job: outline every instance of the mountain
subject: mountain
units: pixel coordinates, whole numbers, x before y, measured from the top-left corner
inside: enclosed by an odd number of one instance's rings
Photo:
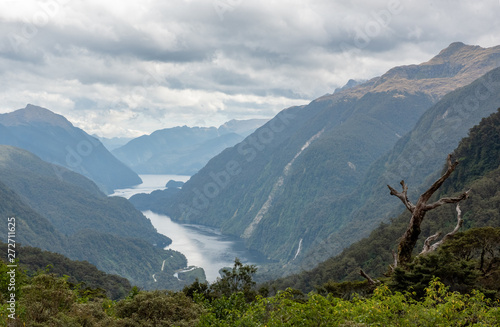
[[[497,112],[481,120],[479,124],[470,129],[467,137],[461,140],[458,146],[453,152],[453,157],[460,161],[456,169],[435,195],[435,199],[446,196],[454,196],[470,188],[470,197],[460,203],[464,221],[461,231],[465,231],[477,227],[500,227],[500,108]],[[283,289],[291,287],[308,292],[329,281],[360,280],[359,269],[361,268],[371,276],[380,276],[387,271],[388,266],[391,262],[391,251],[397,248],[398,238],[404,233],[408,224],[409,214],[402,209],[390,222],[381,224],[371,232],[369,236],[353,244],[344,250],[340,255],[330,258],[310,270],[274,281],[270,283],[271,288]],[[419,243],[416,248],[415,254],[422,248],[424,239],[438,231],[448,232],[452,230],[456,222],[455,205],[448,205],[428,212],[422,226],[422,231]],[[431,174],[431,178],[425,183],[427,187],[444,172],[441,168],[445,165],[445,152],[443,152],[438,168]],[[394,201],[398,201],[386,190],[383,196]],[[419,195],[412,195],[409,200],[415,199]],[[414,187],[410,184],[410,190]]]
[[[252,133],[258,128],[265,124],[269,119],[257,119],[239,120],[233,119],[219,126],[218,130],[219,134],[223,134],[234,133],[244,137],[248,136]]]
[[[454,42],[427,63],[393,68],[383,75],[356,86],[320,98],[307,105],[286,109],[239,144],[223,151],[188,181],[173,199],[163,201],[161,211],[178,221],[203,224],[221,228],[222,232],[243,237],[248,247],[262,252],[272,259],[280,261],[280,269],[287,265],[300,269],[312,267],[303,259],[309,259],[316,263],[338,253],[345,247],[365,236],[375,227],[378,216],[360,215],[356,226],[350,225],[353,213],[368,200],[369,194],[358,191],[367,189],[365,181],[379,158],[394,147],[415,125],[425,112],[451,91],[466,86],[498,66],[500,55],[500,46],[486,49]],[[472,117],[463,120],[447,121],[465,130],[474,124]],[[488,115],[494,108],[476,108],[475,102],[465,104],[475,107],[465,112],[478,112],[477,116]],[[495,85],[489,93],[489,104],[495,101],[497,74],[491,74]],[[474,96],[474,89],[466,97]],[[486,96],[482,88],[480,97]],[[369,220],[366,225],[362,218]],[[457,100],[461,105],[463,98]]]
[[[96,135],[92,135],[95,137],[100,140],[103,145],[110,151],[114,150],[124,145],[133,139],[134,138],[126,137],[115,137],[111,138],[101,137]]]
[[[74,172],[43,161],[32,153],[16,147],[0,145],[0,212],[4,217],[16,217],[16,242],[63,254],[74,260],[86,260],[107,273],[119,275],[128,279],[134,284],[144,288],[163,288],[180,289],[187,281],[180,281],[173,275],[176,271],[187,266],[187,259],[179,252],[162,249],[172,241],[167,237],[158,233],[149,220],[138,211],[124,198],[107,196],[90,180]],[[7,239],[7,229],[0,229],[1,239]]]
[[[266,122],[266,120],[254,119],[250,120],[232,120],[222,125],[218,128],[212,127],[177,127],[158,130],[149,135],[145,135],[132,140],[125,145],[112,151],[115,156],[137,172],[145,174],[169,174],[192,175],[205,165],[209,159],[216,155],[226,148],[234,145],[243,140],[244,137]]]
[[[337,254],[351,242],[346,241],[345,235],[360,235],[367,236],[369,231],[377,227],[381,221],[386,222],[392,217],[403,210],[402,204],[393,201],[392,197],[387,197],[387,185],[396,186],[403,179],[410,187],[408,194],[415,197],[422,192],[435,177],[436,171],[440,171],[445,156],[456,148],[462,138],[466,137],[469,129],[496,110],[500,103],[500,69],[497,68],[470,84],[448,94],[422,115],[414,129],[399,140],[392,150],[382,156],[372,164],[360,186],[349,195],[337,201],[330,201],[330,210],[336,211],[348,208],[347,218],[342,229],[329,235],[312,247],[314,252],[303,253],[305,261],[300,263],[301,266],[308,266],[319,259],[324,260],[329,256]],[[315,208],[307,213],[315,216]]]
[[[109,193],[118,188],[123,188],[142,183],[137,174],[132,171],[112,155],[99,141],[82,130],[73,126],[67,119],[44,108],[28,104],[25,109],[20,109],[10,113],[0,114],[0,144],[11,145],[30,151],[46,161],[70,169],[91,179],[104,191]]]

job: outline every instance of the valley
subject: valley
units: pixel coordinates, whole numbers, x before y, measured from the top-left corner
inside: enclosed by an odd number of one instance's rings
[[[204,275],[199,277],[202,282],[205,279],[210,282],[215,282],[219,274],[219,270],[226,267],[232,266],[235,258],[239,258],[244,264],[258,264],[267,262],[266,258],[253,251],[247,250],[242,239],[221,234],[219,230],[205,226],[190,224],[183,224],[172,221],[168,216],[155,213],[151,211],[143,211],[143,213],[151,222],[158,232],[170,238],[172,242],[167,248],[181,253],[187,258],[187,267],[198,267],[203,269]],[[117,189],[111,196],[122,196],[127,198],[139,193],[150,193],[155,190],[159,190],[164,189],[167,182],[171,180],[181,181],[186,182],[190,176],[180,175],[139,175],[144,183],[135,186],[133,189]]]
[[[393,67],[379,76],[358,82],[350,80],[347,85],[304,104],[283,108],[272,119],[233,119],[217,126],[180,126],[164,128],[136,137],[118,135],[112,138],[93,136],[58,113],[31,103],[23,108],[0,114],[0,217],[15,217],[19,260],[0,263],[0,270],[12,275],[22,286],[8,298],[19,297],[24,317],[42,316],[43,322],[97,321],[102,325],[133,326],[158,315],[164,318],[148,325],[160,325],[177,314],[191,325],[211,326],[256,325],[292,317],[312,325],[327,325],[333,320],[388,325],[389,316],[406,322],[425,318],[428,311],[446,321],[475,320],[498,321],[500,290],[497,282],[500,277],[500,46],[486,48],[454,42],[424,63]],[[413,212],[415,200],[424,192],[429,194],[422,210],[429,213],[412,232],[413,239],[404,261],[399,260],[402,235],[410,230],[408,210]],[[432,310],[441,305],[456,305],[456,297],[467,311],[453,309],[445,318]],[[46,317],[35,306],[43,301],[52,302],[55,317]],[[431,241],[453,229],[444,242],[425,252]],[[9,279],[0,277],[0,297],[6,300]],[[380,304],[382,313],[366,318],[364,314]],[[406,308],[395,313],[384,311],[393,304]],[[0,228],[0,239],[11,239],[8,229]],[[386,186],[400,182],[402,192]],[[53,295],[60,289],[65,300]],[[163,309],[176,308],[165,316]],[[317,324],[323,314],[329,319]],[[9,263],[21,267],[12,271]]]

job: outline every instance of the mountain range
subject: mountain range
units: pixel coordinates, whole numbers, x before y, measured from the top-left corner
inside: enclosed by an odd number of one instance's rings
[[[43,160],[74,171],[91,179],[106,193],[111,193],[115,189],[140,184],[141,180],[138,175],[112,155],[102,144],[99,140],[91,136],[84,131],[72,125],[67,119],[44,108],[28,104],[24,109],[20,109],[10,113],[0,114],[0,144],[16,146],[36,154]]]
[[[414,181],[432,173],[441,163],[443,151],[452,151],[467,130],[498,108],[499,81],[500,47],[484,48],[454,42],[429,61],[421,64],[393,68],[383,75],[314,100],[308,105],[288,108],[239,143],[214,157],[173,196],[169,193],[161,200],[157,192],[151,205],[180,222],[197,223],[221,228],[222,232],[243,237],[248,247],[263,253],[271,259],[277,260],[282,271],[304,269],[341,252],[343,248],[366,236],[382,221],[388,221],[387,213],[400,210],[399,203],[385,203],[378,207],[379,191],[387,183],[396,184],[400,175],[413,174]],[[428,162],[425,158],[428,149],[435,156]]]
[[[224,233],[243,237],[248,248],[265,254],[273,262],[259,268],[265,279],[309,269],[324,261],[313,273],[319,275],[334,274],[339,279],[350,279],[359,265],[378,274],[385,259],[375,252],[362,253],[359,243],[388,252],[394,241],[378,242],[377,235],[399,236],[397,231],[407,218],[398,218],[386,224],[403,210],[401,203],[388,195],[386,184],[395,185],[402,179],[410,186],[409,196],[414,197],[439,175],[446,154],[453,151],[465,168],[457,170],[456,188],[444,185],[442,192],[458,192],[460,187],[478,188],[480,197],[473,196],[476,211],[483,210],[477,218],[484,226],[496,207],[496,171],[498,163],[496,116],[483,121],[457,149],[460,141],[474,125],[497,110],[500,100],[500,47],[484,48],[455,42],[426,63],[393,68],[383,75],[364,82],[351,81],[344,87],[304,105],[286,109],[259,128],[263,121],[231,121],[217,128],[181,127],[161,130],[131,141],[112,152],[121,154],[136,171],[162,173],[195,173],[181,188],[175,187],[126,199],[106,196],[105,192],[141,182],[136,173],[119,161],[96,139],[74,126],[62,116],[32,105],[0,117],[0,151],[0,215],[16,218],[20,243],[63,254],[74,260],[86,260],[107,273],[119,275],[142,287],[178,289],[197,278],[204,280],[203,270],[196,269],[184,274],[182,282],[173,274],[188,265],[186,258],[178,252],[163,248],[171,242],[169,238],[159,234],[139,210],[149,209],[166,214],[179,222],[217,227]],[[425,233],[447,224],[426,225]],[[323,281],[310,275],[294,278]],[[0,229],[0,237],[6,240],[6,230]],[[348,268],[343,268],[335,264],[336,260]]]
[[[267,121],[262,119],[252,119],[248,120],[232,120],[222,125],[218,128],[212,127],[191,127],[183,126],[158,130],[149,135],[145,135],[132,140],[126,144],[112,151],[115,156],[139,174],[168,174],[193,175],[200,169],[213,157],[223,150],[240,142],[248,135]]]

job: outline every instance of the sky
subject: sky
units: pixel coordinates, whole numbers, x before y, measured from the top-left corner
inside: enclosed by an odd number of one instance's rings
[[[454,41],[485,47],[500,45],[500,0],[469,1],[389,0],[168,0],[0,0],[0,114],[25,107],[29,103],[47,108],[66,117],[75,125],[90,133],[106,137],[135,137],[159,129],[177,126],[217,126],[232,119],[270,118],[286,107],[303,105],[346,84],[349,79],[362,80],[378,76],[395,66],[426,62]]]

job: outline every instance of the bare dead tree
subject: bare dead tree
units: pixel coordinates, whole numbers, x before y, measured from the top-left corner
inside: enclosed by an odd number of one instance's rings
[[[463,221],[461,218],[461,212],[459,204],[457,203],[456,209],[457,213],[457,224],[454,229],[454,230],[444,236],[441,240],[436,242],[432,244],[430,243],[432,242],[440,237],[441,233],[442,232],[439,232],[435,234],[430,236],[425,240],[423,248],[419,255],[423,255],[434,251],[442,244],[447,240],[457,233],[463,223]]]
[[[387,185],[390,190],[390,194],[399,198],[412,215],[407,229],[401,238],[398,248],[397,260],[393,266],[404,265],[410,262],[413,250],[418,240],[421,230],[420,226],[427,212],[447,203],[457,203],[468,197],[468,192],[465,192],[457,197],[444,197],[433,203],[428,204],[428,202],[431,197],[451,174],[455,169],[458,164],[458,161],[452,162],[451,155],[450,153],[447,158],[447,170],[439,179],[434,182],[428,190],[421,194],[416,204],[414,204],[409,200],[407,195],[408,187],[403,180],[400,183],[402,187],[402,192],[397,191],[389,185]]]

